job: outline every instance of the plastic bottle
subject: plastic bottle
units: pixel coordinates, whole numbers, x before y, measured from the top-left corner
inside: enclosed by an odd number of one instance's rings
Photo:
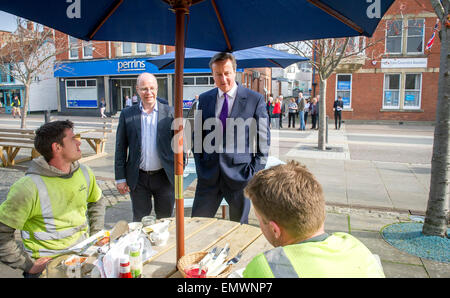
[[[131,274],[133,278],[140,278],[142,274],[143,268],[141,252],[141,247],[139,244],[135,244],[130,246],[130,260]]]
[[[131,273],[129,256],[127,255],[125,255],[120,258],[119,279],[120,278],[132,278],[132,274]]]

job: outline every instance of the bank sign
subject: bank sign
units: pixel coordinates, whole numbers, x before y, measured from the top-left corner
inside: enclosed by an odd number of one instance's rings
[[[161,70],[161,71],[154,65],[146,61],[150,57],[143,57],[141,58],[115,59],[103,60],[88,60],[68,62],[56,62],[54,68],[54,77],[79,77],[102,76],[133,75],[137,75],[143,72],[147,72],[155,74],[173,74],[175,69]],[[210,73],[210,69],[185,69],[184,73]]]

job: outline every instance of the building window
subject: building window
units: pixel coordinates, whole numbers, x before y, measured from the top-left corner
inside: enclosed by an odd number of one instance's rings
[[[386,74],[385,76],[384,89],[383,108],[393,108],[398,109],[400,106],[400,74]]]
[[[83,58],[92,58],[93,56],[93,51],[92,42],[89,42],[83,41]]]
[[[160,53],[160,49],[159,45],[153,44],[151,44],[150,47],[150,54],[155,55],[159,55]]]
[[[125,55],[131,55],[132,51],[132,46],[130,42],[123,42],[122,45],[122,54]]]
[[[386,23],[387,26],[386,31],[386,50],[385,48],[386,53],[396,53],[400,54],[402,51],[402,20],[391,20]]]
[[[350,74],[337,74],[336,91],[336,98],[341,95],[344,104],[344,108],[351,108],[351,95],[352,79],[352,75]]]
[[[196,77],[196,85],[209,85],[209,77]]]
[[[195,78],[193,77],[184,77],[183,80],[183,84],[186,85],[195,85]]]
[[[407,37],[407,53],[423,53],[424,35],[424,22],[423,18],[418,20],[408,20]]]
[[[421,82],[421,74],[405,74],[405,84],[404,107],[406,108],[420,108]]]
[[[207,76],[185,76],[183,79],[183,84],[186,86],[205,86],[214,85],[214,81],[210,79],[213,77]]]
[[[146,44],[144,43],[137,43],[136,48],[136,52],[139,54],[145,54],[146,52]]]
[[[78,39],[75,38],[71,36],[69,36],[69,59],[78,59]]]
[[[78,79],[76,80],[66,80],[66,106],[69,108],[98,108],[97,99],[98,97],[96,79]]]

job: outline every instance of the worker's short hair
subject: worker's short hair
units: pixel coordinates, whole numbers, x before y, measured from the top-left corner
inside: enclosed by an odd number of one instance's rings
[[[57,121],[49,122],[44,124],[35,131],[34,147],[45,159],[48,163],[53,157],[52,144],[56,142],[57,143],[63,146],[63,140],[65,136],[65,129],[73,129],[74,125],[70,120],[65,120],[63,121]]]
[[[265,170],[259,171],[248,184],[245,189],[245,195],[250,198],[256,211],[268,221],[273,221],[286,229],[291,236],[306,238],[318,231],[325,221],[325,201],[322,188],[312,173],[308,171],[306,167],[295,161],[291,161],[283,165],[279,165]]]
[[[236,59],[235,59],[234,55],[228,52],[221,52],[216,54],[210,59],[209,66],[212,71],[212,67],[213,63],[220,61],[220,62],[224,61],[229,60],[233,63],[232,64],[234,71],[236,71],[237,67]]]

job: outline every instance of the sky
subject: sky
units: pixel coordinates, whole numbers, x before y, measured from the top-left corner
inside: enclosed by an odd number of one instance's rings
[[[7,31],[13,32],[16,28],[16,23],[15,16],[11,14],[1,11],[0,12],[0,30]]]

